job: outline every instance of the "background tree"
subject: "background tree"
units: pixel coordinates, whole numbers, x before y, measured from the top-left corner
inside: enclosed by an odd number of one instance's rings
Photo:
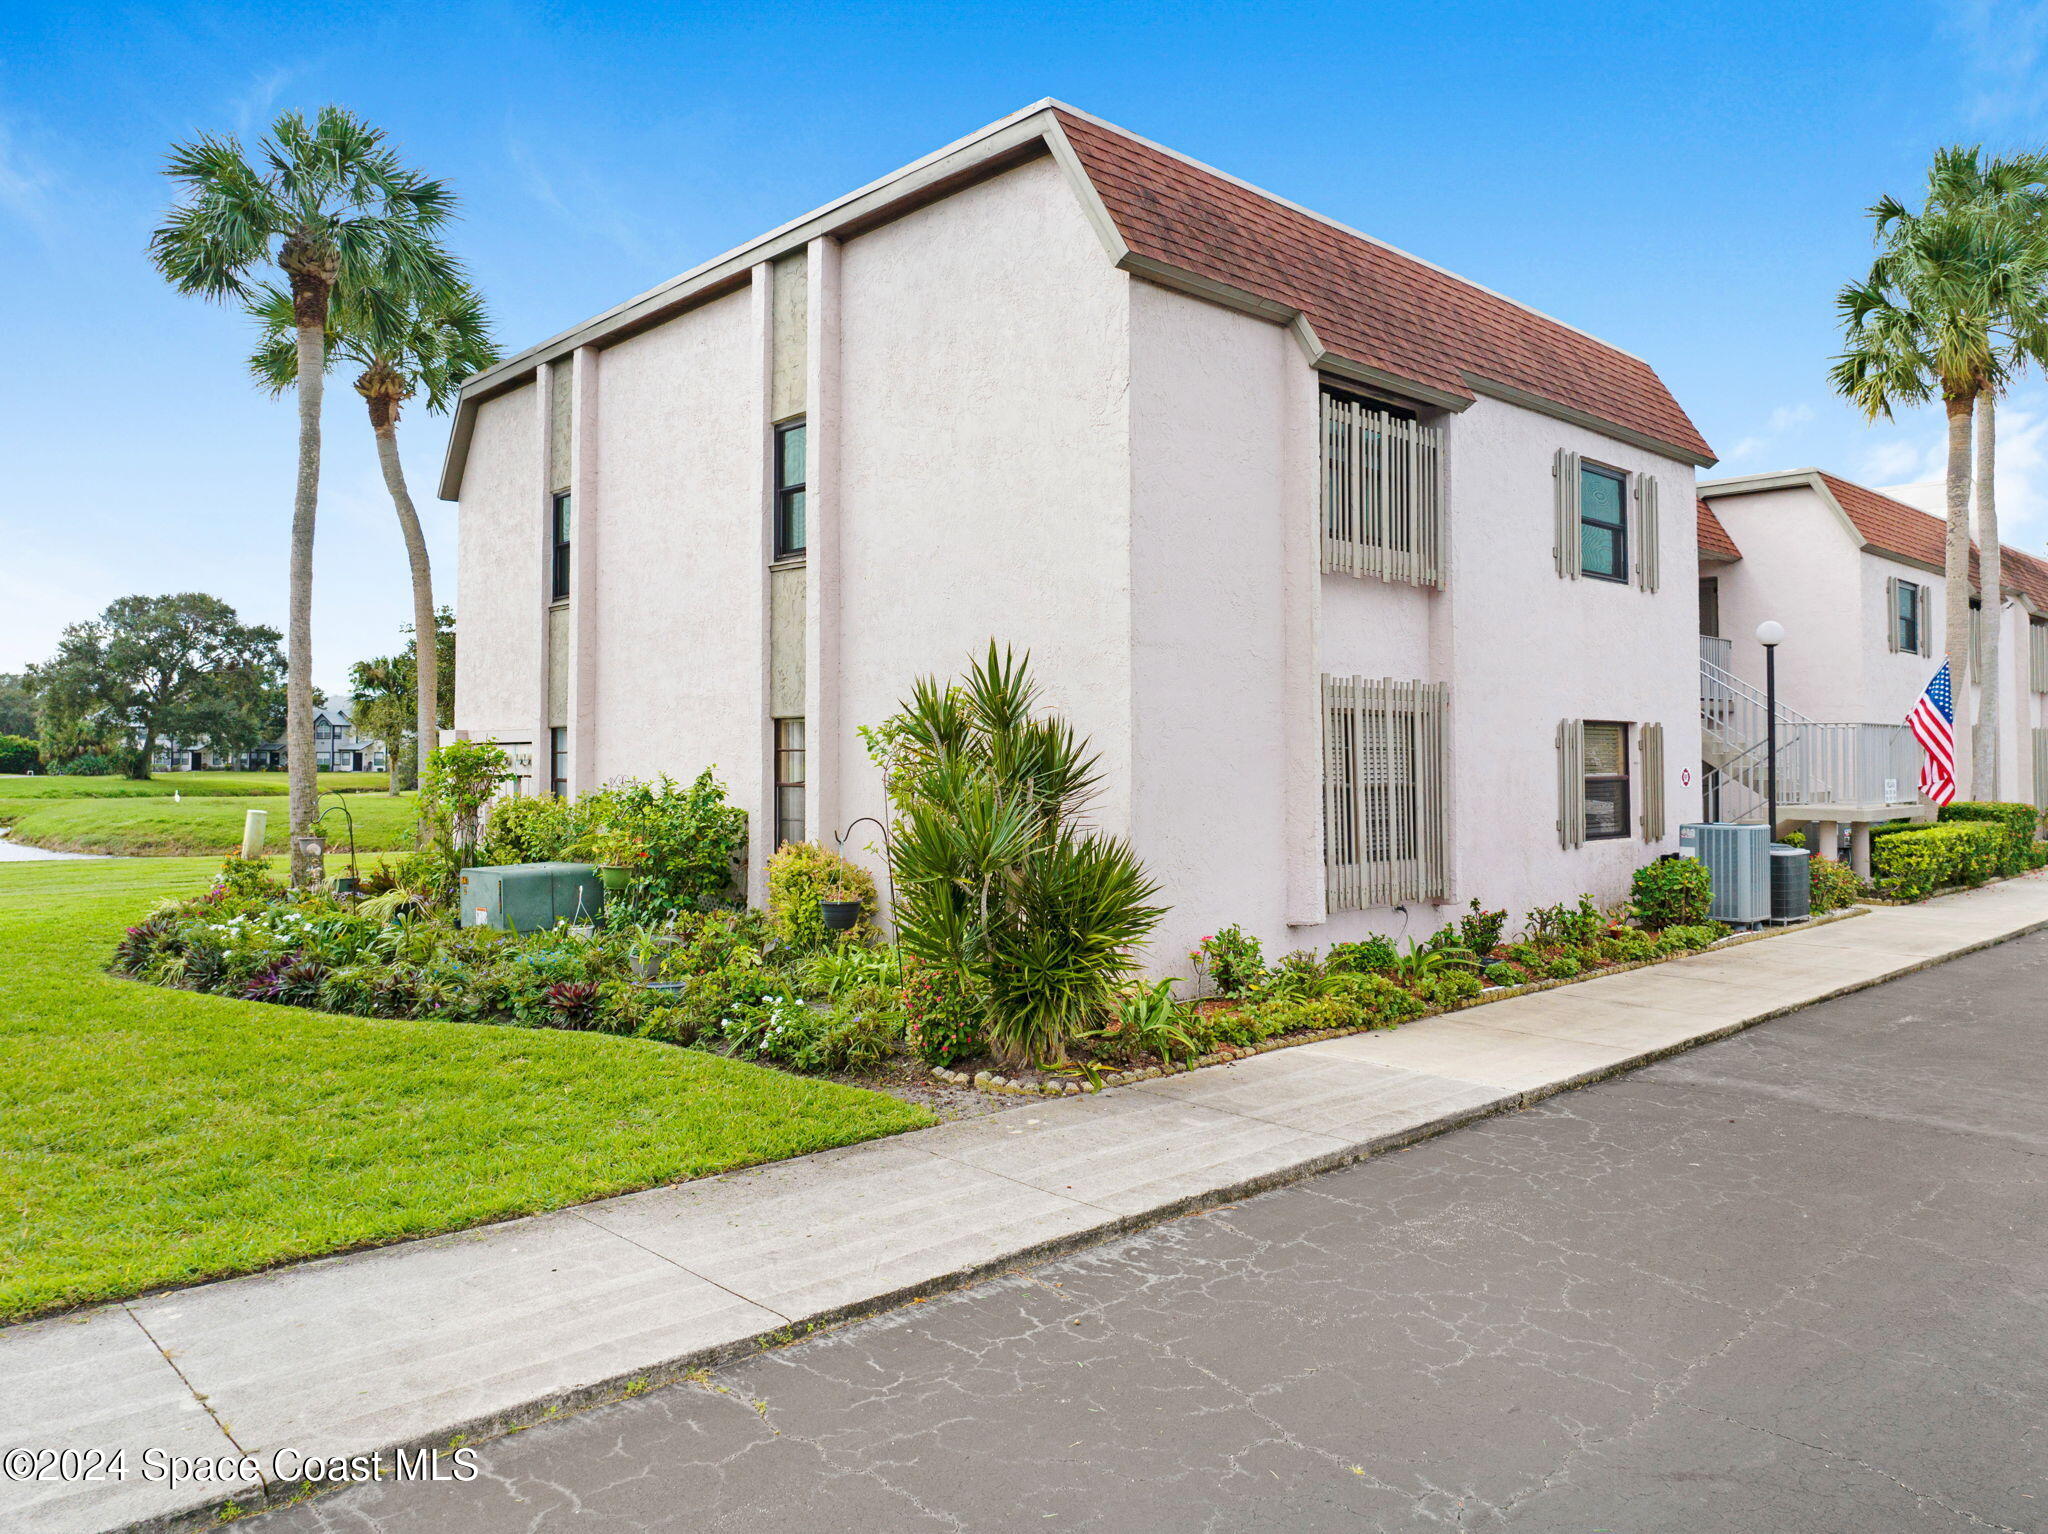
[[[360,731],[384,743],[391,765],[389,793],[396,794],[420,781],[416,765],[427,753],[416,752],[418,721],[416,710],[418,680],[416,631],[409,626],[405,632],[415,635],[398,655],[364,660],[351,667],[350,682],[353,695],[352,717]],[[429,752],[437,741],[439,729],[452,726],[455,644],[454,613],[445,607],[436,612],[437,642],[434,655],[438,698],[429,741]]]
[[[396,430],[404,401],[423,391],[430,411],[445,411],[454,403],[464,379],[498,359],[479,294],[462,278],[459,265],[444,253],[405,288],[377,281],[342,295],[331,311],[328,357],[343,356],[360,366],[354,387],[365,402],[382,474],[399,521],[411,571],[415,632],[434,626],[436,613],[429,552],[403,470]],[[250,308],[265,335],[250,363],[260,385],[280,393],[296,383],[298,361],[291,296],[272,285]],[[431,650],[417,671],[412,736],[416,743],[415,774],[424,772],[426,755],[436,743],[442,678],[438,653]]]
[[[209,594],[187,593],[157,597],[129,596],[112,603],[98,618],[66,627],[52,660],[30,669],[29,680],[40,702],[47,737],[114,745],[131,777],[146,778],[159,743],[171,739],[235,751],[255,744],[274,732],[283,702],[285,664],[275,629],[241,624],[233,607]]]
[[[19,673],[0,673],[0,734],[33,738],[38,732],[37,708],[34,697],[27,687],[25,678]]]
[[[2015,318],[2038,312],[2048,256],[2035,232],[1991,201],[1953,197],[1957,157],[1975,160],[1976,149],[1950,149],[1936,154],[1926,206],[1916,213],[1889,196],[1871,208],[1879,252],[1866,279],[1844,286],[1836,301],[1844,324],[1845,349],[1831,368],[1831,384],[1873,419],[1939,394],[1947,417],[1944,651],[1955,685],[1957,778],[1975,761],[1966,676],[1969,641],[1971,455],[1973,415],[1979,398],[2002,383],[2011,364]],[[2007,177],[2003,161],[1982,172]]]
[[[165,168],[182,197],[150,241],[151,258],[178,290],[216,300],[252,300],[257,269],[274,265],[285,274],[292,304],[297,363],[298,467],[291,540],[287,746],[293,882],[314,883],[321,873],[315,826],[317,787],[313,724],[311,608],[325,339],[332,298],[378,281],[404,288],[423,280],[439,253],[430,236],[452,214],[453,198],[446,186],[404,166],[381,133],[350,113],[329,105],[309,124],[297,113],[281,114],[252,164],[235,138],[205,136],[173,148]]]

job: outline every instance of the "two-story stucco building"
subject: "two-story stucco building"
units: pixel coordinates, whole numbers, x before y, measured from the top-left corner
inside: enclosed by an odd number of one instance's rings
[[[1762,647],[1753,636],[1758,622],[1776,619],[1787,632],[1778,649],[1779,698],[1791,722],[1786,748],[1809,753],[1786,770],[1798,776],[1797,798],[1809,777],[1835,800],[1798,805],[1797,817],[1851,823],[1927,811],[1916,790],[1922,755],[1902,723],[1939,665],[1945,630],[1944,521],[1922,508],[1816,468],[1707,481],[1699,486],[1701,628],[1709,678],[1714,660],[1754,689],[1764,682]],[[2048,561],[2004,546],[2000,598],[1994,609],[2001,634],[1999,783],[1972,785],[1969,759],[1959,761],[1961,796],[2048,803]],[[1955,675],[1957,707],[1981,715],[1982,687],[1974,657],[1981,645],[1983,606],[1973,549],[1972,656]]]
[[[888,717],[918,674],[954,674],[992,639],[1029,651],[1046,693],[1103,754],[1097,822],[1132,839],[1172,905],[1154,963],[1232,921],[1283,947],[1434,928],[1470,896],[1518,910],[1588,892],[1615,899],[1698,801],[1694,469],[1713,460],[1692,423],[1646,363],[1556,320],[1078,111],[1050,101],[1024,110],[482,373],[464,390],[441,489],[461,504],[459,731],[508,743],[531,791],[580,791],[619,775],[718,773],[753,818],[753,879],[780,838],[823,839],[887,805],[856,728]]]

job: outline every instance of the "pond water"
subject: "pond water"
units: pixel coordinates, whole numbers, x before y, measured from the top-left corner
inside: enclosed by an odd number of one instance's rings
[[[69,860],[101,857],[106,855],[100,855],[53,851],[12,842],[6,829],[0,827],[0,861]]]

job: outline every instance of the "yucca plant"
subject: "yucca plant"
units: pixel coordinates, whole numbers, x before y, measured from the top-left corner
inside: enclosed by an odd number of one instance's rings
[[[987,998],[986,1036],[997,1059],[1009,1064],[1064,1064],[1070,1041],[1106,1020],[1134,966],[1133,953],[1155,929],[1164,909],[1149,903],[1158,890],[1127,843],[1084,826],[1084,810],[1099,781],[1096,755],[1066,721],[1039,712],[1028,661],[992,643],[956,684],[922,678],[888,730],[895,755],[890,776],[899,819],[891,843],[898,934],[904,950],[917,959],[966,971]]]

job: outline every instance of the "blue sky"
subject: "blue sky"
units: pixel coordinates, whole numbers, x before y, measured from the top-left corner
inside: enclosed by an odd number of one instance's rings
[[[11,346],[0,419],[0,671],[47,655],[61,626],[128,592],[205,588],[282,627],[292,414],[245,384],[246,324],[237,313],[170,294],[143,256],[169,191],[157,170],[169,142],[204,130],[257,136],[276,110],[342,102],[387,128],[415,163],[456,183],[467,215],[453,237],[488,294],[506,348],[519,348],[1033,100],[1054,95],[1388,240],[1650,358],[1734,472],[1817,463],[1880,485],[1938,472],[1940,427],[1932,412],[1873,430],[1828,398],[1834,289],[1868,259],[1865,207],[1882,191],[1913,194],[1930,149],[1946,140],[2011,145],[2048,141],[2048,4],[1486,5],[692,6],[465,4],[430,6],[24,5],[0,16],[0,317]],[[395,647],[407,609],[404,559],[355,396],[344,384],[330,394],[316,613],[316,676],[332,689],[351,660]],[[2004,411],[2002,492],[2011,540],[2037,549],[2048,536],[2048,390],[2022,386]],[[431,498],[446,425],[420,413],[403,434],[446,590],[453,587],[453,509]]]

